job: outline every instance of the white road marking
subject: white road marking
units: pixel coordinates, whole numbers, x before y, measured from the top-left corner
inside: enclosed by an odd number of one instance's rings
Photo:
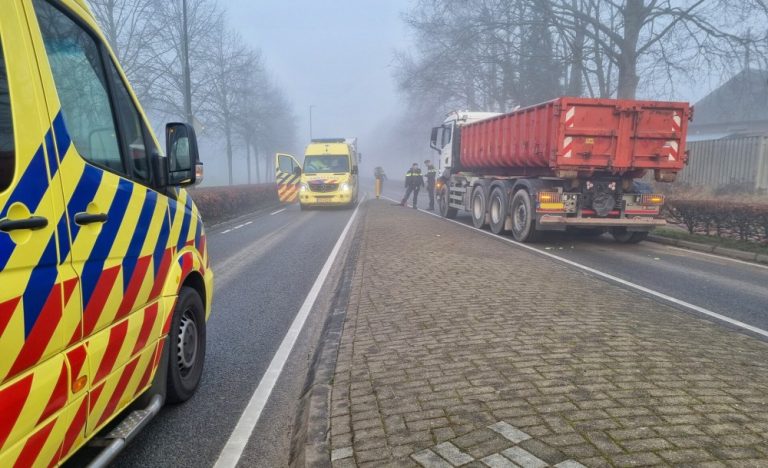
[[[355,209],[324,264],[307,296],[258,385],[251,397],[249,402],[221,452],[214,466],[218,468],[225,468],[235,467],[239,461],[245,448],[276,383],[285,365],[322,287],[359,211],[359,205]]]
[[[668,245],[665,245],[665,247],[676,250],[688,253],[692,253],[700,255],[729,261],[745,265],[764,269],[768,269],[768,265],[751,262],[733,258],[705,252]]]
[[[275,211],[269,214],[271,215],[275,215],[280,213],[286,211],[287,208],[282,208],[282,209]]]
[[[226,230],[221,232],[221,234],[226,234],[232,231],[232,229],[228,229]]]
[[[422,212],[456,224],[536,253],[550,258],[619,284],[642,292],[652,296],[735,326],[762,336],[768,338],[768,331],[731,318],[654,290],[595,269],[587,266],[555,255],[548,252],[514,240],[485,231],[452,219],[442,218],[439,214],[430,212],[426,210],[418,209]],[[389,197],[383,197],[392,201],[397,202]]]

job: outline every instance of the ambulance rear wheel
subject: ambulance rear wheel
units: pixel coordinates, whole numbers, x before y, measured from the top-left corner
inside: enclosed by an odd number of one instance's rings
[[[173,315],[168,337],[169,355],[168,366],[167,399],[170,403],[178,403],[188,400],[195,392],[201,380],[206,349],[206,334],[205,311],[202,299],[196,290],[186,286],[181,289]]]

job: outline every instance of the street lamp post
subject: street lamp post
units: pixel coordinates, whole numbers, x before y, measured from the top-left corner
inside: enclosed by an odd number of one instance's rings
[[[311,141],[313,136],[312,125],[312,109],[317,106],[313,105],[310,105],[309,108],[309,131],[310,141]]]

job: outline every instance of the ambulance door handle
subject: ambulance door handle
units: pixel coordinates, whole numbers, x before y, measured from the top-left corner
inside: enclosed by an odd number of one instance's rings
[[[28,229],[35,230],[45,228],[48,224],[48,220],[43,217],[34,216],[25,219],[13,220],[7,218],[0,221],[0,231],[7,232],[11,232],[11,231]]]
[[[86,225],[96,223],[103,223],[107,221],[108,217],[106,213],[93,214],[85,212],[75,213],[74,219],[75,223],[79,225]]]

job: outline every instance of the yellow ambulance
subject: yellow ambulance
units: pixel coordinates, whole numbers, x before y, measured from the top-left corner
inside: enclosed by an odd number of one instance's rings
[[[302,166],[292,155],[278,153],[276,157],[276,178],[280,200],[284,202],[298,201],[302,210],[313,206],[354,206],[358,200],[358,178],[360,154],[357,150],[357,139],[333,138],[326,139],[313,139],[306,149]]]
[[[207,254],[205,231],[197,210],[184,186],[195,183],[200,168],[194,131],[186,124],[167,125],[164,156],[142,110],[84,0],[3,0],[0,18],[0,467],[59,465],[95,436],[104,448],[93,463],[103,467],[167,401],[178,402],[188,399],[199,385],[205,354],[206,322],[210,309],[214,281]]]

